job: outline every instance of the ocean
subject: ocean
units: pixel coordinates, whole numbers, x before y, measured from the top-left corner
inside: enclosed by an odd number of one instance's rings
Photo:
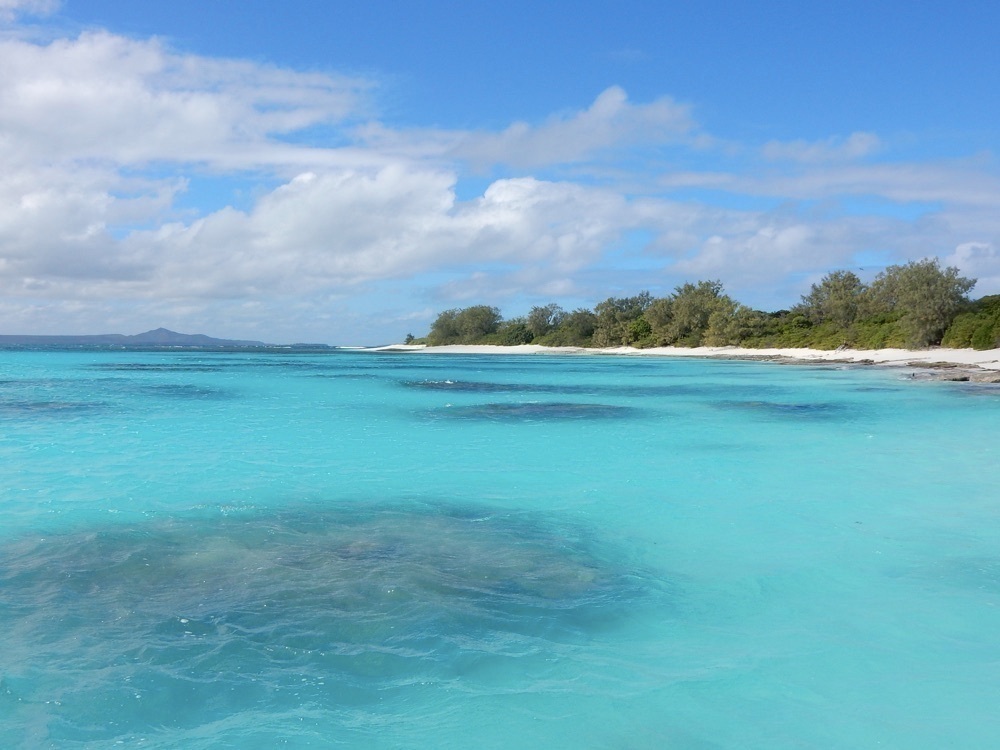
[[[1000,748],[1000,391],[997,386],[913,380],[905,370],[644,357],[261,351],[9,351],[0,359],[0,748],[605,748],[609,749]]]

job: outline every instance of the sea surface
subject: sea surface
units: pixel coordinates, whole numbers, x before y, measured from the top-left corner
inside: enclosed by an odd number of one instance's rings
[[[1000,746],[1000,393],[996,386],[914,381],[904,370],[601,356],[496,356],[340,351],[322,352],[0,351],[0,748],[582,748],[682,750],[818,748],[991,749]]]

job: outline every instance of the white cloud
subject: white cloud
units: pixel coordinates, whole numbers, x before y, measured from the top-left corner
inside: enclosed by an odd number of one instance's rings
[[[632,104],[621,87],[611,87],[602,92],[588,109],[565,116],[555,117],[536,127],[519,121],[500,133],[468,133],[459,138],[452,151],[454,155],[481,167],[496,164],[505,164],[522,168],[579,162],[603,150],[630,144],[676,142],[689,135],[696,128],[689,107],[665,97],[647,104]]]
[[[402,157],[457,160],[471,164],[475,170],[483,171],[498,165],[527,169],[581,163],[617,149],[668,143],[686,143],[703,145],[707,136],[698,133],[690,107],[665,97],[646,104],[632,104],[623,88],[615,86],[604,90],[587,109],[552,117],[537,126],[519,120],[500,132],[420,129],[396,130],[377,122],[369,122],[355,129],[355,136],[369,148]]]
[[[765,144],[762,151],[765,158],[773,160],[784,160],[812,164],[835,161],[851,161],[875,154],[881,147],[881,142],[877,135],[865,132],[855,132],[846,138],[832,137],[825,140],[812,142],[801,140],[789,142],[771,141]]]
[[[54,167],[0,172],[0,285],[10,294],[17,294],[19,289],[40,290],[59,280],[96,279],[133,279],[148,267],[143,260],[131,256],[113,237],[108,227],[157,215],[169,207],[174,195],[182,186],[182,182],[167,180],[152,182],[140,179],[123,179],[113,172],[96,168],[71,170]]]
[[[1000,243],[982,242],[966,242],[960,244],[948,255],[942,259],[943,265],[957,267],[965,277],[978,279],[973,295],[975,297],[991,294],[1000,294]]]
[[[47,15],[56,11],[60,5],[59,0],[0,0],[0,22],[11,22],[19,15]]]
[[[0,292],[8,331],[111,330],[127,310],[127,320],[243,338],[337,340],[336,325],[354,325],[377,305],[368,298],[384,294],[397,325],[415,326],[412,315],[427,317],[428,301],[501,303],[509,299],[580,299],[599,285],[617,280],[662,287],[700,278],[720,278],[751,305],[769,294],[786,306],[823,271],[850,266],[857,252],[875,252],[895,262],[951,252],[943,261],[982,279],[976,293],[1000,290],[1000,180],[990,156],[947,162],[886,162],[879,137],[865,132],[817,141],[770,142],[761,150],[710,147],[715,143],[694,121],[689,107],[667,98],[634,104],[620,87],[608,88],[588,107],[535,124],[515,123],[498,132],[398,129],[373,117],[369,80],[177,53],[162,42],[96,32],[43,44],[0,37]],[[180,209],[182,195],[205,174],[236,180],[256,199]],[[684,168],[673,171],[611,158],[670,143]],[[469,164],[508,173],[470,200],[458,199]],[[631,269],[613,267],[631,231],[644,232],[647,257]],[[867,201],[895,208],[920,203],[923,216],[908,219],[864,207]],[[330,142],[300,142],[293,137],[316,125],[336,131]],[[0,14],[43,9],[43,4],[0,1]],[[549,167],[562,167],[562,180],[542,179]],[[853,198],[861,208],[837,210]]]
[[[371,172],[304,173],[262,197],[248,213],[226,208],[187,224],[174,223],[150,230],[134,231],[122,240],[114,239],[95,218],[114,213],[114,200],[96,191],[82,197],[42,195],[37,206],[18,209],[24,253],[8,253],[0,277],[4,293],[73,297],[104,296],[188,300],[320,293],[377,280],[412,277],[437,268],[467,269],[494,263],[550,269],[564,274],[593,262],[632,217],[624,199],[610,192],[524,178],[494,182],[481,198],[457,204],[454,192],[455,174],[395,166]],[[63,232],[44,231],[47,221],[62,221]],[[29,291],[23,287],[25,276],[35,280]],[[80,205],[89,199],[98,205]],[[28,214],[39,212],[37,222]]]
[[[876,196],[886,200],[901,203],[922,202],[965,205],[969,207],[994,207],[1000,204],[1000,178],[979,166],[963,163],[930,162],[912,163],[877,164],[819,169],[795,175],[778,175],[761,178],[738,178],[733,186],[753,194],[768,194],[805,200],[847,196]]]
[[[813,201],[848,197],[875,198],[903,206],[912,203],[938,203],[951,206],[962,206],[971,211],[991,210],[1000,204],[1000,178],[989,158],[971,160],[876,163],[860,165],[812,165],[792,171],[746,169],[742,172],[690,171],[667,173],[657,177],[657,184],[665,189],[680,190],[689,188],[719,190],[733,195],[774,197],[786,200]]]
[[[144,164],[155,161],[200,162],[244,169],[280,161],[292,149],[276,138],[313,125],[340,122],[363,111],[368,81],[316,73],[301,73],[245,61],[211,59],[174,53],[157,40],[133,40],[100,31],[43,45],[16,39],[0,40],[0,154],[7,163],[31,163],[76,160],[103,160],[120,165]]]
[[[703,239],[694,256],[678,260],[672,270],[687,278],[721,278],[733,285],[744,288],[766,279],[849,260],[849,254],[838,248],[834,235],[838,234],[835,228],[812,225],[799,221],[780,221],[761,216],[752,222],[757,225],[746,229],[723,225],[718,228],[723,231]]]

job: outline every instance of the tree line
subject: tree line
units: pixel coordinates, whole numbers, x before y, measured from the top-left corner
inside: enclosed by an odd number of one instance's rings
[[[976,280],[961,277],[955,267],[942,268],[936,258],[887,267],[868,285],[851,271],[839,270],[825,275],[792,309],[773,312],[754,310],[726,294],[720,281],[703,281],[681,284],[668,297],[654,298],[647,290],[630,297],[610,297],[591,309],[563,310],[557,303],[534,307],[525,315],[505,320],[498,308],[482,304],[440,312],[424,340],[407,336],[408,342],[421,342],[429,345],[474,344],[604,347],[710,346],[838,348],[923,348],[937,344],[957,348],[991,349],[1000,346],[1000,294],[970,301],[968,295]]]

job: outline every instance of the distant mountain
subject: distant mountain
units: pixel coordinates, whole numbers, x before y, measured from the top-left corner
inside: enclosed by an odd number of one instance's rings
[[[171,331],[163,327],[125,338],[134,345],[173,346],[197,346],[256,347],[267,346],[263,342],[257,341],[219,339],[200,334],[184,334]]]
[[[264,347],[269,345],[259,341],[232,340],[215,338],[200,334],[182,334],[163,328],[160,328],[135,335],[110,334],[74,336],[30,335],[0,335],[0,346],[55,346],[62,347],[97,346],[152,347],[233,348]]]

